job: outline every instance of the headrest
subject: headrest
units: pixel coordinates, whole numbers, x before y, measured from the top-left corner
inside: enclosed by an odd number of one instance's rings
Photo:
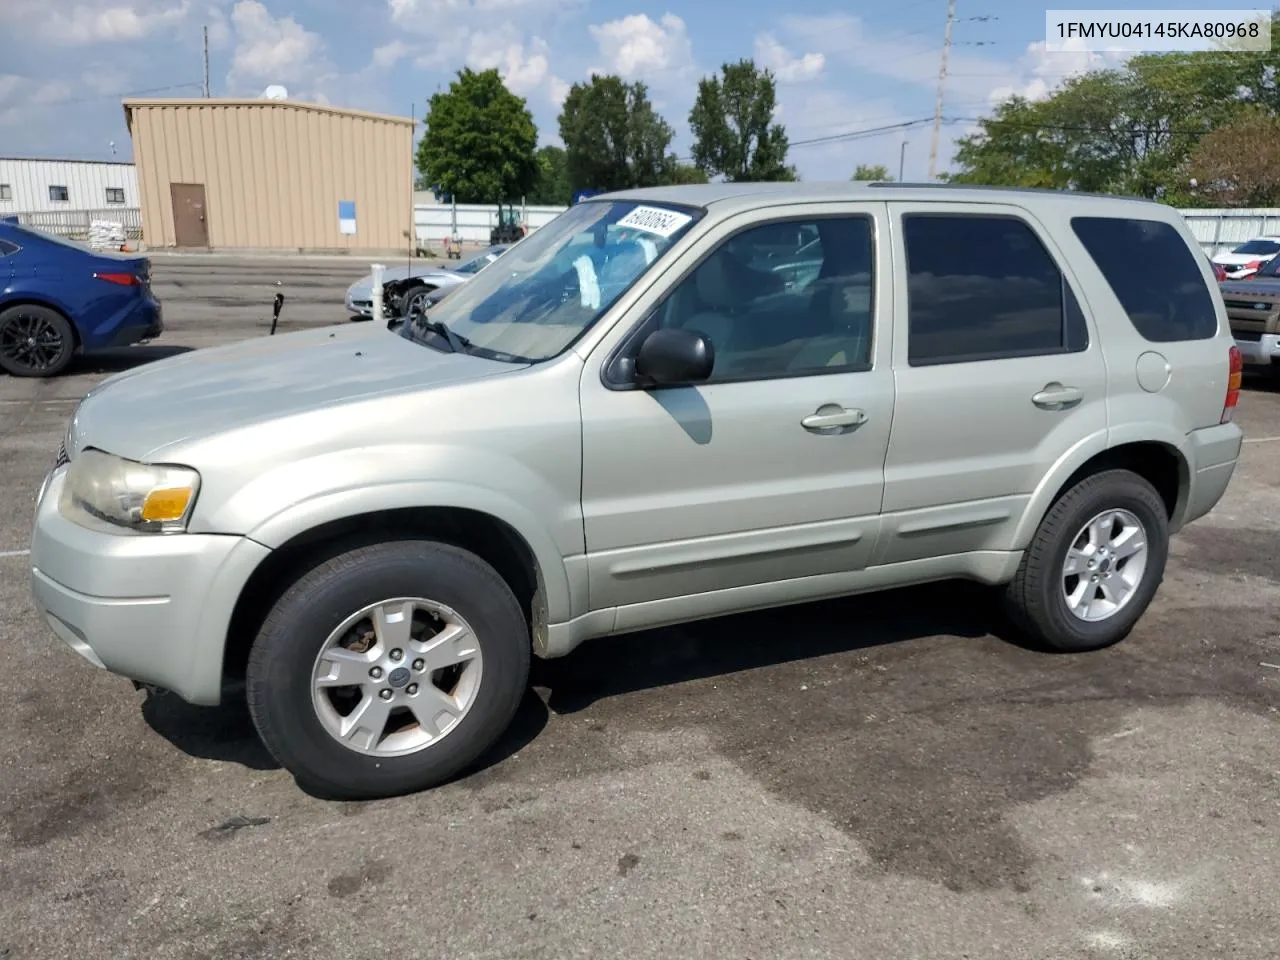
[[[695,274],[695,281],[699,297],[709,309],[728,310],[738,308],[751,294],[742,281],[741,268],[731,254],[721,249],[715,253],[698,268]]]

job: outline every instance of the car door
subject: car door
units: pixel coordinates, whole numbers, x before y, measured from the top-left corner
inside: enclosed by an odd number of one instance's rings
[[[846,575],[864,568],[876,544],[883,487],[883,467],[893,412],[893,380],[887,331],[892,309],[892,288],[878,274],[887,252],[884,204],[864,203],[783,208],[731,219],[708,233],[671,272],[680,277],[659,296],[637,303],[639,322],[624,322],[593,351],[582,376],[583,462],[582,496],[591,609],[619,607],[617,629],[644,626],[659,614],[644,606],[684,597],[683,616],[753,604],[758,596],[734,600],[723,591],[784,580],[788,600],[831,590],[823,575]],[[714,371],[707,383],[642,390],[620,373],[646,333],[662,326],[681,326],[707,335],[716,351]],[[791,236],[793,245],[811,240],[797,225],[814,227],[823,239],[822,262],[807,280],[782,275],[760,264],[762,248],[776,255],[779,237]]]
[[[875,561],[879,564],[1011,547],[1017,520],[1041,478],[1078,443],[1107,429],[1107,371],[1098,339],[1075,291],[1080,288],[1048,231],[1026,210],[1005,204],[891,203],[897,261],[894,366],[898,392],[885,472],[884,529]]]

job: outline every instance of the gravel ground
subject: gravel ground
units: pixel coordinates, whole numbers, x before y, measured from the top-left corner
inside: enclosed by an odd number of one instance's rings
[[[1280,770],[1274,757],[1280,706],[1280,491],[1280,392],[1250,383],[1238,413],[1249,440],[1226,500],[1175,540],[1168,576],[1154,605],[1129,639],[1107,652],[1069,657],[1032,653],[994,637],[977,590],[947,585],[725,619],[588,644],[567,659],[540,665],[513,731],[479,773],[425,795],[369,804],[329,804],[304,795],[258,744],[243,708],[199,709],[134,691],[128,681],[94,670],[56,642],[30,609],[25,556],[33,497],[76,399],[106,372],[182,349],[266,334],[276,289],[287,295],[282,330],[347,321],[340,296],[368,264],[349,260],[155,257],[155,273],[169,328],[156,343],[85,364],[54,382],[0,379],[0,670],[15,693],[15,735],[0,740],[0,958],[358,958],[388,956],[475,958],[665,957],[766,958],[1275,958],[1279,940]]]

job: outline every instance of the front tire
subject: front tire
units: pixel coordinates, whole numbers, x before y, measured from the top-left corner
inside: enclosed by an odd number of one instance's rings
[[[514,594],[493,568],[469,552],[435,541],[409,540],[359,547],[339,555],[304,574],[274,605],[252,647],[247,672],[247,697],[252,718],[268,750],[308,790],[328,797],[368,800],[424,790],[453,778],[490,748],[507,729],[526,691],[531,647],[527,624]]]
[[[1108,470],[1085,478],[1065,492],[1043,518],[1012,582],[1005,589],[1005,607],[1015,626],[1036,644],[1060,652],[1082,652],[1106,648],[1124,639],[1152,601],[1163,578],[1169,546],[1168,517],[1163,500],[1149,481],[1127,470]]]

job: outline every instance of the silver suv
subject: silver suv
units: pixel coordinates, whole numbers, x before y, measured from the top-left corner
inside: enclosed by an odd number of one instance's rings
[[[574,206],[400,331],[340,326],[195,352],[112,377],[83,399],[39,497],[31,553],[34,598],[55,634],[95,665],[208,705],[240,679],[264,743],[308,790],[364,799],[426,788],[462,772],[505,731],[526,689],[531,655],[561,657],[586,640],[700,618],[948,578],[998,585],[1015,625],[1045,648],[1085,652],[1120,641],[1149,605],[1164,575],[1170,534],[1209,511],[1228,487],[1243,441],[1233,421],[1241,364],[1208,266],[1176,210],[1152,203],[1068,194],[898,185],[725,184],[613,193]]]

